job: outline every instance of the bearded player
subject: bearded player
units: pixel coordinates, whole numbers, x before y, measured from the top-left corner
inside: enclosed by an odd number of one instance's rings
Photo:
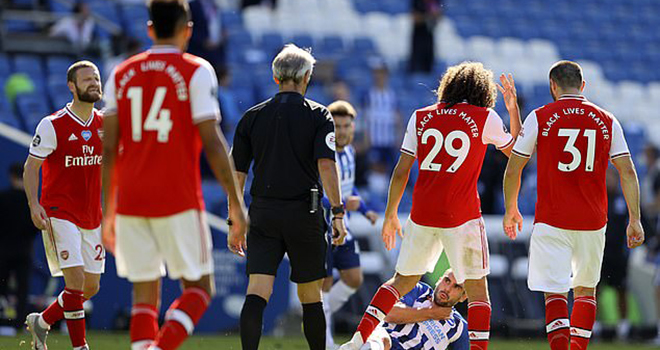
[[[466,300],[467,296],[462,285],[458,284],[452,271],[448,269],[437,282],[434,289],[422,282],[418,282],[414,288],[397,302],[384,321],[371,335],[362,349],[379,350],[469,350],[470,346],[467,322],[454,308],[455,305]]]
[[[390,251],[395,245],[397,233],[403,238],[394,277],[380,286],[368,307],[352,339],[339,349],[359,349],[379,322],[385,318],[398,299],[410,291],[425,273],[433,271],[444,249],[458,283],[464,286],[469,299],[468,324],[470,332],[470,342],[473,350],[486,350],[488,345],[491,309],[487,287],[486,277],[489,272],[489,254],[477,187],[477,182],[488,145],[493,144],[506,155],[510,154],[515,137],[508,133],[501,118],[493,109],[497,92],[492,72],[484,68],[481,63],[466,62],[449,68],[443,77],[437,92],[439,103],[415,111],[410,119],[401,149],[401,156],[392,176],[382,235],[386,248]],[[405,188],[412,165],[417,158],[419,162],[419,176],[414,188],[412,210],[403,236],[398,216],[398,207]],[[502,75],[500,88],[510,115],[513,135],[517,135],[521,124],[513,78]]]
[[[105,253],[101,238],[101,170],[102,148],[102,116],[93,106],[102,96],[99,69],[90,61],[79,61],[70,66],[67,72],[67,84],[73,95],[73,101],[54,114],[45,118],[38,124],[25,166],[24,175],[25,190],[29,202],[33,224],[42,231],[48,263],[52,276],[64,276],[65,289],[47,309],[40,313],[33,313],[27,316],[26,323],[33,339],[33,350],[47,349],[46,340],[51,325],[64,318],[67,324],[73,349],[88,349],[85,333],[85,314],[82,303],[98,293],[100,277],[104,271]],[[42,172],[41,199],[38,198],[40,168]]]

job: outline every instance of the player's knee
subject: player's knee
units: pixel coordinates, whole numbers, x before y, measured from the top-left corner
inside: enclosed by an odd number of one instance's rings
[[[359,273],[354,275],[348,276],[344,279],[344,283],[349,287],[356,290],[357,289],[363,284],[363,277],[362,273]]]
[[[420,280],[421,276],[407,276],[401,275],[397,273],[391,282],[390,284],[398,291],[400,295],[404,295],[411,291],[415,286],[419,280]]]
[[[489,301],[489,297],[488,292],[487,283],[485,278],[475,280],[465,280],[464,287],[470,301]]]
[[[584,297],[586,296],[591,297],[595,297],[596,295],[596,290],[595,288],[583,287],[575,287],[574,289],[574,293],[575,297]]]
[[[100,289],[100,284],[98,283],[93,283],[89,285],[85,284],[83,291],[83,295],[85,299],[90,299],[98,293]]]

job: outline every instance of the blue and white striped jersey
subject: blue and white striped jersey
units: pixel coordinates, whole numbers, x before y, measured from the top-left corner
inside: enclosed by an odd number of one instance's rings
[[[342,201],[346,204],[346,199],[350,196],[355,195],[359,195],[355,186],[355,175],[356,171],[355,154],[355,150],[351,144],[344,147],[343,151],[335,151],[336,162],[339,168],[340,178],[340,182]],[[353,238],[350,234],[349,223],[350,212],[348,211],[344,217],[344,221],[348,234],[347,239]],[[365,202],[361,200],[360,207],[358,211],[364,215],[368,210]],[[323,202],[323,206],[328,209],[330,209],[330,204],[328,199],[324,195]],[[326,213],[327,220],[330,220],[330,212],[327,209]]]
[[[470,350],[467,322],[455,309],[450,319],[438,321],[439,320],[430,320],[408,324],[395,324],[383,323],[383,326],[390,335],[392,342],[392,350]],[[429,307],[433,302],[433,288],[427,284],[419,281],[413,290],[401,298],[400,302],[410,307],[420,308],[421,307]]]

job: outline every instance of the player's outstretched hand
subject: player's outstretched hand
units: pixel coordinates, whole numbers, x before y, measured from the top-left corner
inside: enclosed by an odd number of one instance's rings
[[[30,206],[31,216],[33,223],[38,229],[43,230],[47,230],[48,226],[48,217],[43,207],[38,203],[36,203]]]
[[[642,226],[640,221],[632,221],[628,224],[627,231],[627,244],[629,248],[635,248],[643,244],[645,239],[645,234]]]
[[[247,239],[246,239],[248,224],[248,219],[244,205],[242,203],[239,205],[231,205],[229,216],[231,219],[232,224],[229,228],[229,232],[227,244],[229,250],[233,253],[242,257],[245,257],[245,253],[247,248]]]
[[[430,319],[437,320],[445,320],[450,318],[452,314],[453,310],[451,307],[446,307],[438,306],[437,304],[433,303],[432,302],[432,306],[428,309]]]
[[[356,211],[360,208],[361,198],[358,196],[353,195],[348,197],[346,200],[346,205],[345,207],[347,211]]]
[[[379,218],[379,215],[375,212],[370,210],[365,213],[365,217],[369,220],[372,225],[375,225]]]
[[[382,238],[384,243],[387,250],[392,250],[396,245],[396,237],[397,233],[400,237],[404,237],[403,236],[401,225],[397,215],[386,218],[383,224],[382,233]]]
[[[115,255],[116,234],[115,227],[115,219],[114,215],[108,215],[103,218],[102,225],[102,242],[104,247],[106,251],[111,253],[111,254]]]
[[[518,109],[517,100],[517,93],[514,80],[512,74],[509,73],[507,77],[503,72],[500,76],[500,80],[501,84],[497,84],[498,89],[502,93],[505,104],[507,110]]]
[[[345,244],[345,239],[347,235],[347,232],[343,218],[337,217],[333,217],[332,222],[333,235],[332,240],[332,245],[339,246]]]
[[[510,239],[515,240],[519,231],[522,231],[523,225],[523,218],[518,209],[514,211],[507,211],[504,216],[503,221],[503,228],[505,233]]]

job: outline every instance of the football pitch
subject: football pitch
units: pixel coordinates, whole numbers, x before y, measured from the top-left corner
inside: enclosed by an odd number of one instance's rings
[[[240,350],[240,341],[238,335],[198,335],[189,339],[180,349],[185,350]],[[91,332],[87,335],[91,350],[116,350],[129,348],[128,333],[95,332]],[[544,350],[549,349],[547,343],[537,339],[538,340],[492,340],[489,350]],[[260,349],[267,350],[302,350],[308,348],[302,336],[298,337],[282,338],[263,337]],[[15,337],[0,337],[0,350],[29,350],[31,338],[28,334],[22,334]],[[636,344],[610,343],[595,343],[588,348],[594,350],[634,350],[659,349],[650,345]],[[49,350],[66,350],[71,349],[68,337],[60,334],[53,334],[49,336],[48,346]]]

